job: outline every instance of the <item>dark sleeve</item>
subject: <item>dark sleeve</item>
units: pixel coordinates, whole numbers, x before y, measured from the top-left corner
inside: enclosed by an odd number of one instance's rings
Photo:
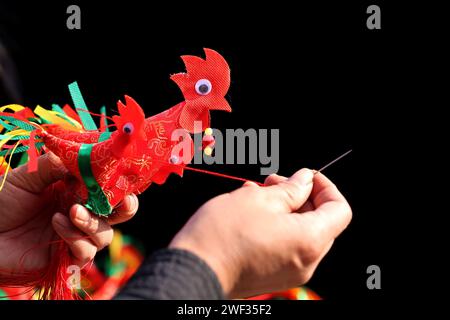
[[[137,272],[115,298],[120,300],[141,299],[171,299],[178,300],[187,299],[191,300],[204,299],[224,299],[223,291],[217,277],[213,271],[205,262],[195,255],[187,251],[178,249],[163,249],[156,252],[148,258],[144,262]]]

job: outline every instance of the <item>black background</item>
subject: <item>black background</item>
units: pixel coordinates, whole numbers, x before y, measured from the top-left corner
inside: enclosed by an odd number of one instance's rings
[[[412,31],[402,24],[393,21],[403,14],[401,10],[382,4],[382,30],[366,30],[366,7],[371,3],[349,4],[344,3],[298,4],[296,8],[282,2],[241,6],[229,3],[194,2],[182,5],[172,3],[144,4],[128,1],[122,3],[73,1],[81,7],[82,30],[66,29],[66,8],[70,3],[62,1],[52,4],[41,1],[34,4],[23,2],[3,3],[3,30],[22,79],[24,103],[29,106],[71,103],[67,85],[76,79],[92,112],[104,104],[110,109],[115,109],[115,102],[126,94],[135,98],[149,115],[159,113],[181,101],[181,94],[168,75],[185,70],[179,55],[187,54],[202,55],[202,47],[214,48],[223,55],[231,66],[232,82],[228,97],[233,113],[212,112],[213,128],[280,128],[280,175],[290,175],[301,167],[318,168],[349,149],[354,149],[351,154],[325,171],[341,190],[352,206],[354,215],[351,225],[338,239],[308,285],[326,299],[381,298],[390,292],[393,269],[389,255],[397,252],[401,242],[394,241],[393,212],[385,203],[382,186],[387,178],[383,169],[393,164],[386,141],[399,139],[390,134],[405,110],[399,83],[411,73],[409,57],[405,45]],[[163,186],[151,186],[140,198],[140,211],[134,219],[120,227],[123,232],[131,234],[144,243],[148,253],[167,244],[175,233],[201,204],[212,197],[240,186],[238,182],[187,171],[183,179],[173,175]],[[263,181],[258,165],[216,165],[204,167],[211,170]],[[372,264],[380,265],[382,272],[382,290],[368,290],[366,286],[366,267]]]

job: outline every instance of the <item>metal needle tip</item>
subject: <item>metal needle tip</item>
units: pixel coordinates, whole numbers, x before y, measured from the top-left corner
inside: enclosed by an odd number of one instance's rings
[[[327,164],[318,170],[316,172],[314,169],[314,174],[322,171],[328,167],[341,159],[347,155],[351,152],[352,152],[352,149],[350,149],[350,150],[341,155],[337,158]]]

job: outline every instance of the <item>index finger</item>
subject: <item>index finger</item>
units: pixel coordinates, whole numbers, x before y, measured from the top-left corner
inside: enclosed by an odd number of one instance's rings
[[[313,180],[313,188],[310,197],[313,203],[316,208],[328,202],[332,201],[343,202],[347,202],[344,196],[340,192],[337,188],[335,184],[324,175],[319,172],[315,172]]]
[[[352,212],[350,206],[345,198],[331,181],[321,173],[316,173],[314,179],[313,190],[311,194],[311,200],[314,204],[315,210],[306,212],[302,214],[297,215],[297,219],[310,219],[314,221],[318,228],[319,235],[318,236],[326,242],[335,238],[347,227],[351,220],[352,216]]]
[[[107,222],[111,225],[113,225],[125,222],[131,219],[138,211],[139,203],[137,196],[135,194],[131,194],[126,196],[123,200],[121,204],[114,209],[114,213],[108,218]]]

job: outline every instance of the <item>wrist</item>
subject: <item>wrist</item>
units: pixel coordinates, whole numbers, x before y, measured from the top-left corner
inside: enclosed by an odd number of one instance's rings
[[[213,250],[207,250],[201,246],[196,245],[187,241],[178,240],[176,237],[169,245],[169,248],[174,249],[179,249],[188,251],[195,255],[206,263],[211,269],[215,274],[222,288],[223,292],[226,297],[229,297],[234,287],[237,280],[237,275],[236,269],[230,261],[227,262],[222,255],[218,253]]]

